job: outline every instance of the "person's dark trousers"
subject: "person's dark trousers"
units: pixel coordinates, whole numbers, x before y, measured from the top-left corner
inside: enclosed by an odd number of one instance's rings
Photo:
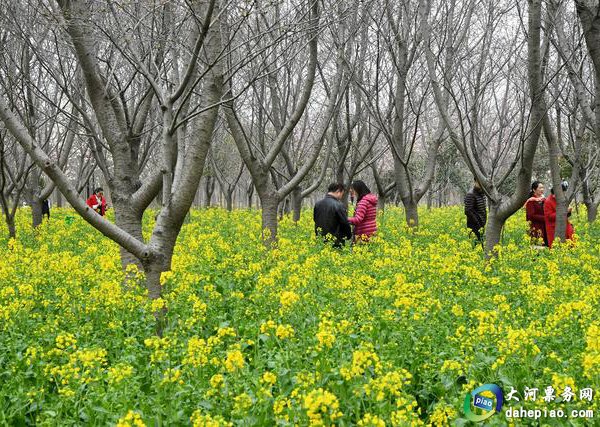
[[[477,240],[477,242],[472,242],[474,243],[473,246],[479,244],[483,247],[484,242],[483,241],[483,234],[482,230],[484,229],[480,229],[470,228],[470,234],[473,234]]]

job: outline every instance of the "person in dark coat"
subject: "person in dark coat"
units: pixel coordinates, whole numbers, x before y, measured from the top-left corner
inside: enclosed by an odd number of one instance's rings
[[[329,185],[327,195],[315,204],[313,216],[315,224],[315,235],[327,238],[327,236],[333,236],[334,240],[334,247],[341,247],[345,240],[351,239],[351,229],[347,217],[347,211],[341,201],[344,194],[344,188],[343,184],[337,183]]]
[[[46,216],[49,221],[50,217],[50,205],[48,199],[46,199],[42,201],[42,217],[45,216]]]
[[[544,204],[545,200],[544,193],[544,185],[538,181],[534,181],[531,186],[531,191],[528,199],[525,205],[526,211],[526,219],[530,225],[529,234],[534,242],[543,242],[543,246],[548,246],[548,243],[546,231],[546,224],[544,210]]]
[[[486,201],[486,197],[478,181],[475,180],[473,189],[467,193],[464,199],[464,212],[467,218],[467,226],[476,237],[479,242],[483,243],[483,231],[487,220]]]

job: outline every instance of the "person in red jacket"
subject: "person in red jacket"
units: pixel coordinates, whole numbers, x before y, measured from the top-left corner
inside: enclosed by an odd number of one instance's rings
[[[544,246],[548,245],[547,240],[545,219],[544,210],[544,204],[545,200],[544,193],[544,185],[539,181],[534,181],[531,186],[530,198],[525,202],[526,214],[526,219],[530,224],[529,234],[533,240],[539,242],[543,241]]]
[[[557,203],[553,188],[551,190],[551,194],[546,200],[544,204],[545,223],[548,246],[551,248],[554,240],[555,235],[556,221],[556,207]],[[566,236],[565,236],[567,240],[572,240],[574,229],[571,223],[567,219]],[[567,217],[571,215],[571,209],[569,206]],[[566,191],[566,187],[563,185],[563,191]]]
[[[87,199],[86,204],[91,208],[95,210],[99,215],[104,216],[106,212],[107,207],[106,200],[103,195],[103,190],[101,187],[97,187],[91,196]]]
[[[377,231],[376,217],[377,209],[377,203],[378,199],[376,195],[372,194],[367,186],[363,181],[358,180],[351,183],[350,191],[351,197],[356,199],[356,205],[355,212],[353,217],[348,218],[350,224],[354,225],[354,240],[364,241],[368,241],[373,234]]]

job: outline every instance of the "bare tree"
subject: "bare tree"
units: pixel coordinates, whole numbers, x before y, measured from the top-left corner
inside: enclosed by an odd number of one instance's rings
[[[282,172],[276,167],[276,162],[307,108],[316,78],[320,15],[319,2],[311,0],[305,5],[293,5],[286,19],[292,19],[291,25],[303,25],[300,33],[307,38],[292,39],[292,46],[285,47],[272,44],[258,47],[261,51],[270,47],[273,51],[257,56],[259,74],[265,72],[267,77],[256,79],[255,74],[251,74],[252,92],[259,102],[265,103],[265,92],[270,91],[271,106],[268,111],[272,116],[272,141],[268,147],[262,140],[257,146],[250,131],[252,118],[247,121],[237,113],[234,90],[234,83],[230,79],[226,92],[225,112],[229,128],[243,160],[249,172],[261,202],[263,230],[269,230],[264,239],[266,244],[271,244],[277,237],[277,213],[280,202],[297,187],[312,168],[318,157],[325,138],[320,137],[302,166],[292,176],[288,176],[285,184],[278,186],[280,179],[276,176]],[[302,63],[306,58],[307,66],[302,68],[303,83],[296,100],[291,111],[284,111],[278,100],[280,96],[276,87],[268,83],[282,66],[292,58],[269,62],[268,57],[276,58],[283,54],[294,53]],[[339,55],[330,95],[319,134],[324,134],[338,102],[338,95],[342,82],[342,63]],[[256,18],[258,27],[257,31],[263,32],[270,31],[277,33],[283,19],[277,4],[271,12],[279,19],[268,19],[263,9]],[[307,59],[295,46],[305,43]],[[259,126],[264,121],[259,114]],[[288,76],[297,80],[296,75]],[[263,132],[258,138],[264,137]],[[259,109],[265,108],[260,104]],[[266,25],[266,29],[261,28]]]
[[[105,235],[118,243],[131,256],[123,256],[125,262],[138,261],[144,269],[150,298],[159,298],[162,290],[159,278],[162,272],[169,270],[174,246],[182,224],[198,186],[211,139],[221,95],[222,75],[220,59],[222,46],[219,27],[220,5],[217,1],[198,1],[179,11],[181,22],[189,22],[191,48],[185,62],[178,57],[179,45],[170,51],[172,61],[165,61],[165,49],[158,49],[153,57],[151,49],[143,51],[144,46],[135,34],[126,34],[119,40],[106,33],[111,53],[123,59],[118,66],[135,68],[134,77],[141,77],[149,86],[137,97],[133,96],[133,105],[128,109],[126,93],[111,69],[102,66],[95,47],[104,29],[98,27],[97,15],[86,1],[57,1],[58,8],[51,13],[65,29],[84,77],[87,94],[95,119],[101,131],[102,139],[99,143],[106,143],[111,154],[113,173],[108,175],[118,225],[111,223],[86,206],[76,189],[56,162],[50,158],[39,143],[0,96],[0,118],[32,159],[58,187],[69,202],[83,218]],[[142,183],[139,179],[138,151],[140,138],[154,98],[160,111],[162,169]],[[164,204],[157,216],[155,227],[148,242],[143,241],[141,233],[141,215],[162,184]],[[131,16],[140,27],[144,23],[137,18],[142,11],[120,16],[115,3],[110,3],[113,17]],[[166,22],[175,15],[170,4],[156,6],[164,13]],[[168,43],[163,28],[151,28],[164,37],[160,42]],[[140,41],[139,50],[132,48],[135,40]],[[137,56],[140,51],[145,52],[144,57]],[[150,19],[152,26],[157,21]],[[195,102],[190,101],[195,94]]]
[[[465,55],[459,71],[474,72],[474,77],[457,82],[459,91],[444,81],[440,86],[436,71],[436,62],[431,43],[431,28],[424,16],[423,25],[427,62],[436,104],[453,140],[472,173],[479,181],[489,200],[489,211],[485,249],[487,255],[494,254],[494,248],[500,241],[501,232],[506,220],[523,206],[529,192],[533,162],[541,132],[543,119],[547,110],[544,97],[542,69],[541,22],[541,0],[529,0],[527,34],[527,81],[529,85],[529,104],[525,97],[519,99],[520,86],[511,87],[511,74],[520,72],[514,61],[521,52],[520,44],[514,35],[506,34],[505,38],[499,37],[498,26],[510,28],[506,21],[514,21],[514,15],[508,15],[515,8],[498,1],[486,1],[480,21],[478,44],[471,46],[467,54],[471,61]],[[456,119],[451,116],[448,108],[444,106],[442,88],[452,96]],[[491,55],[491,43],[501,43],[511,49],[494,49],[495,55]],[[493,121],[490,112],[497,116]],[[486,121],[481,120],[485,112]]]

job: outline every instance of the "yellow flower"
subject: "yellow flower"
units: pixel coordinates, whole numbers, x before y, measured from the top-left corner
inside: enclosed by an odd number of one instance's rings
[[[243,355],[241,351],[237,349],[226,352],[228,353],[224,364],[227,371],[234,372],[238,370],[243,368],[245,364]]]
[[[321,349],[325,347],[328,348],[332,348],[336,338],[335,335],[335,328],[332,321],[328,319],[324,318],[320,322],[316,336],[319,344],[317,348]]]
[[[365,394],[370,397],[374,397],[376,401],[380,402],[389,397],[396,398],[401,397],[401,391],[405,384],[410,384],[412,377],[412,375],[407,371],[403,369],[401,370],[389,372],[378,378],[373,378],[364,386]]]
[[[171,340],[167,337],[161,338],[155,336],[144,340],[144,344],[149,348],[153,350],[151,357],[151,363],[160,362],[165,360],[168,355],[167,350],[171,345]]]
[[[232,337],[236,337],[236,333],[234,329],[230,327],[222,327],[224,328],[219,328],[217,332],[217,336],[220,338],[223,338],[228,336]]]
[[[360,419],[357,425],[360,427],[385,427],[386,423],[382,419],[375,415],[369,414],[371,413],[366,413],[361,420]]]
[[[457,361],[453,360],[445,360],[441,368],[441,372],[450,372],[454,374],[460,374],[464,373],[463,370],[463,364]]]
[[[216,389],[220,389],[224,384],[224,376],[221,374],[216,374],[211,377],[210,381],[209,381],[212,388]]]
[[[234,410],[240,412],[242,412],[246,410],[252,406],[252,400],[250,396],[246,393],[242,393],[234,398]]]
[[[268,320],[268,321],[261,324],[260,329],[260,333],[263,334],[268,334],[273,330],[277,329],[277,324],[272,320]]]
[[[356,377],[364,375],[368,370],[372,370],[373,374],[379,374],[381,371],[381,364],[378,355],[374,352],[372,343],[363,343],[360,349],[353,352],[352,361],[351,365],[340,368],[340,373],[342,377],[348,381]]]
[[[158,312],[162,310],[162,309],[166,307],[166,303],[164,299],[160,298],[158,298],[151,301],[151,305],[150,308],[152,312]]]
[[[429,419],[430,423],[429,426],[436,427],[444,427],[452,425],[451,422],[455,419],[457,415],[457,411],[451,406],[442,402],[442,403],[437,404]]]
[[[274,414],[278,416],[282,414],[286,409],[290,409],[291,407],[291,402],[289,399],[278,397],[273,404],[273,410]]]
[[[266,384],[273,385],[276,383],[277,379],[277,375],[271,372],[265,372],[262,377],[261,380],[261,382]]]
[[[131,410],[117,422],[117,427],[144,427],[147,425],[143,421],[139,413],[138,413]]]
[[[208,364],[208,357],[211,351],[211,347],[209,347],[204,339],[196,337],[189,338],[187,349],[187,355],[183,360],[183,364],[187,364],[196,367],[202,366]]]
[[[181,372],[179,369],[173,368],[168,368],[163,374],[163,379],[161,383],[161,385],[163,385],[171,383],[177,383],[181,385],[185,382],[181,379]]]
[[[76,342],[77,342],[73,334],[69,333],[64,333],[66,334],[61,334],[57,336],[55,340],[57,350],[58,349],[64,350],[68,348],[73,348],[74,350],[77,346],[76,347]]]
[[[343,415],[339,408],[339,403],[337,398],[334,394],[320,388],[312,391],[306,395],[303,402],[303,406],[306,410],[311,425],[319,426],[332,423]]]
[[[132,377],[134,369],[131,365],[124,363],[120,363],[108,369],[108,380],[109,384],[117,384],[127,378]]]
[[[300,296],[296,293],[292,291],[284,291],[280,293],[280,303],[282,307],[282,310],[287,310],[293,305],[300,300]]]
[[[464,312],[461,306],[457,304],[456,304],[452,307],[451,311],[455,316],[459,317],[463,316]]]
[[[190,419],[193,427],[231,427],[232,423],[226,421],[220,416],[212,416],[208,414],[202,414],[202,410],[196,410],[192,415]]]
[[[284,339],[295,336],[294,335],[294,330],[291,325],[278,325],[275,333],[278,338],[283,340]]]

